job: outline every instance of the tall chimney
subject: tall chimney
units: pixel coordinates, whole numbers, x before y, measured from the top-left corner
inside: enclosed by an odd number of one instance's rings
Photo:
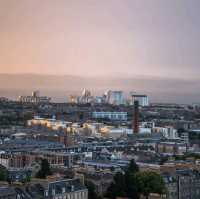
[[[139,132],[139,103],[136,99],[134,102],[134,114],[133,118],[134,116],[133,121],[133,133],[138,134]]]

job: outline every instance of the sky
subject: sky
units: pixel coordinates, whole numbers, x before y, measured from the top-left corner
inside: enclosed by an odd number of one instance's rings
[[[35,73],[42,74],[90,76],[129,76],[139,75],[197,79],[200,73],[200,38],[200,11],[200,0],[41,0],[0,0],[0,73]]]

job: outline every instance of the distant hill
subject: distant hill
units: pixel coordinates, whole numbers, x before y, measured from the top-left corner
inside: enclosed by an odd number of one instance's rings
[[[146,77],[138,77],[138,76],[130,78],[118,77],[89,77],[67,76],[69,75],[62,76],[46,75],[24,74],[0,74],[0,96],[6,96],[11,98],[15,98],[19,95],[30,94],[32,90],[40,90],[41,94],[52,96],[53,100],[58,101],[65,101],[67,95],[71,94],[77,94],[82,92],[80,91],[84,88],[90,89],[93,93],[95,95],[103,93],[106,90],[111,89],[124,90],[127,94],[131,91],[135,91],[141,93],[146,93],[150,96],[153,101],[160,102],[174,102],[185,103],[200,102],[200,80],[183,80],[170,78]]]

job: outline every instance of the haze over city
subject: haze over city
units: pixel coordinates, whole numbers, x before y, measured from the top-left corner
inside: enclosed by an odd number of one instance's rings
[[[200,66],[200,11],[200,0],[0,0],[0,199],[200,199]]]
[[[74,1],[64,0],[54,1],[56,0],[21,0],[20,3],[16,0],[0,0],[0,73],[17,74],[37,74],[63,76],[71,75],[83,78],[90,77],[92,83],[85,85],[90,88],[102,90],[113,86],[113,78],[123,79],[125,81],[120,81],[121,89],[130,90],[141,90],[146,92],[150,92],[153,98],[157,100],[179,102],[196,102],[200,96],[195,92],[200,86],[198,79],[200,69],[199,65],[200,39],[199,41],[200,29],[199,11],[200,3],[198,0],[150,0],[146,1],[136,0],[102,0],[98,1],[90,0],[78,0]],[[18,81],[19,87],[12,78],[5,82],[2,79],[2,84],[18,90],[26,90],[28,84],[35,89],[44,88],[42,83],[37,85],[20,76]],[[61,90],[65,92],[71,90],[68,85],[72,85],[70,81],[65,83],[65,86],[58,84],[57,90]],[[85,81],[75,81],[74,90],[78,91]],[[106,87],[101,85],[102,77],[108,79]],[[149,86],[149,79],[156,82],[153,86]],[[51,90],[52,86],[47,85],[43,91]],[[163,94],[166,88],[168,98]],[[185,93],[188,97],[182,99]],[[62,99],[64,100],[65,93],[63,93]],[[47,82],[49,78],[45,76]],[[173,97],[169,97],[170,93]],[[162,85],[157,88],[157,85]]]

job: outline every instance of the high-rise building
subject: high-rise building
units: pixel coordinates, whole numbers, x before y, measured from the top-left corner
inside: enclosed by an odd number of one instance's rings
[[[123,91],[113,91],[109,90],[107,93],[106,91],[106,95],[105,93],[107,103],[115,105],[119,105],[124,104],[124,102]]]
[[[24,103],[49,103],[51,99],[52,98],[50,98],[46,96],[41,96],[39,95],[39,91],[33,91],[31,96],[20,96],[18,97],[18,101]]]
[[[149,106],[149,100],[147,95],[141,94],[137,94],[133,92],[129,95],[131,95],[131,104],[133,105],[136,100],[139,102],[139,106],[145,107],[143,106]]]
[[[32,97],[36,97],[35,98],[40,96],[40,95],[39,91],[33,91],[32,93]]]
[[[93,98],[90,91],[86,89],[84,89],[81,96],[80,95],[79,103],[86,104],[87,103],[91,103],[93,100]]]

